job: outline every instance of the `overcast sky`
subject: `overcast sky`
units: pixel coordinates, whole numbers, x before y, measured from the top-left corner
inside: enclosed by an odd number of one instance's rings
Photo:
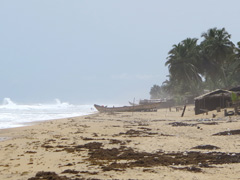
[[[200,38],[201,34],[214,27],[221,28],[225,27],[232,36],[232,41],[236,44],[240,39],[240,25],[239,21],[240,13],[239,9],[240,5],[240,0],[180,0],[62,0],[0,0],[0,80],[1,84],[0,95],[0,101],[5,97],[10,97],[13,101],[31,103],[52,101],[56,98],[72,103],[85,104],[102,102],[111,103],[127,103],[133,99],[148,98],[150,89],[154,84],[160,85],[167,78],[168,70],[165,64],[168,53],[172,46],[187,38]]]

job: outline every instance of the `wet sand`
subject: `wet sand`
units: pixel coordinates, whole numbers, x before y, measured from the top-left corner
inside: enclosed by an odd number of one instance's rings
[[[162,109],[155,112],[145,112],[102,114],[95,114],[87,116],[42,122],[29,126],[25,127],[0,130],[0,139],[7,138],[0,142],[0,179],[9,180],[34,180],[51,178],[63,180],[92,179],[182,179],[196,180],[200,179],[204,180],[209,179],[240,179],[240,116],[224,117],[222,112],[213,111],[203,115],[194,115],[193,106],[189,106],[186,110],[184,117],[180,117],[182,112],[177,112],[173,108],[171,113],[168,109]],[[217,116],[213,119],[213,113]]]

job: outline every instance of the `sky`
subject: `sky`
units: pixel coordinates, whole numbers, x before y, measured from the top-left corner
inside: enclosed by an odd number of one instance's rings
[[[169,52],[174,44],[178,43],[187,38],[198,38],[201,42],[201,34],[211,28],[225,28],[228,33],[232,35],[231,41],[236,44],[240,39],[239,9],[240,5],[240,0],[203,0],[199,1],[193,0],[170,0],[166,1],[160,0],[20,0],[0,0],[0,81],[1,85],[0,94],[0,100],[7,97],[16,102],[25,103],[50,102],[57,98],[63,101],[77,104],[108,103],[128,104],[128,101],[150,98],[149,91],[154,84],[160,85],[167,79],[168,69],[165,64]]]

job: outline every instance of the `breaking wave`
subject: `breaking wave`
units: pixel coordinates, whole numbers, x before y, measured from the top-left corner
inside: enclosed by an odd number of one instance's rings
[[[95,112],[96,111],[93,107],[92,105],[76,105],[70,104],[67,102],[62,102],[58,99],[55,99],[54,103],[42,104],[19,104],[13,101],[9,98],[4,98],[2,102],[2,105],[0,105],[0,129],[7,128],[17,127],[26,125],[26,123],[35,122],[33,121],[49,120],[63,118],[64,118],[87,115]]]

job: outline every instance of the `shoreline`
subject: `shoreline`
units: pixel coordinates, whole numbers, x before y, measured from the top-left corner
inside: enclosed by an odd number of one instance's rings
[[[21,123],[21,126],[15,127],[4,128],[0,129],[0,142],[7,139],[11,139],[11,137],[1,137],[1,134],[7,133],[12,131],[16,131],[30,127],[29,128],[31,128],[33,126],[43,123],[52,121],[65,120],[71,118],[76,118],[81,117],[90,116],[94,114],[99,113],[97,112],[95,113],[91,113],[86,115],[76,116],[64,118],[52,119],[44,120],[40,120],[29,122],[25,122]]]
[[[235,156],[240,159],[240,143],[238,143],[238,136],[235,131],[230,131],[240,129],[239,116],[233,117],[230,122],[229,117],[223,117],[223,111],[219,113],[213,111],[206,115],[194,115],[193,107],[187,107],[184,117],[180,117],[182,112],[177,112],[173,110],[163,109],[153,112],[116,113],[108,114],[97,113],[84,116],[53,120],[41,121],[29,126],[0,130],[0,137],[4,136],[11,137],[11,139],[0,141],[0,178],[8,180],[25,180],[34,176],[40,171],[57,173],[50,176],[65,177],[70,180],[75,178],[90,179],[188,179],[237,179],[240,166],[240,162],[234,163],[227,161]],[[214,134],[227,131],[233,133],[228,135],[214,135]],[[195,155],[202,158],[199,162],[192,160]],[[217,163],[211,162],[212,159],[226,159]],[[218,158],[214,156],[225,157],[228,159]],[[203,166],[198,162],[207,163]],[[217,116],[212,118],[213,113]],[[174,159],[170,158],[175,155]],[[190,152],[191,156],[187,156]]]
[[[42,104],[17,104],[13,102],[9,99],[9,101],[8,99],[5,106],[5,104],[1,105],[0,129],[3,129],[19,127],[30,124],[31,122],[40,121],[59,119],[80,116],[89,115],[87,114],[95,113],[96,111],[92,105],[76,104],[62,103],[58,99],[55,104],[48,104],[50,103]]]

